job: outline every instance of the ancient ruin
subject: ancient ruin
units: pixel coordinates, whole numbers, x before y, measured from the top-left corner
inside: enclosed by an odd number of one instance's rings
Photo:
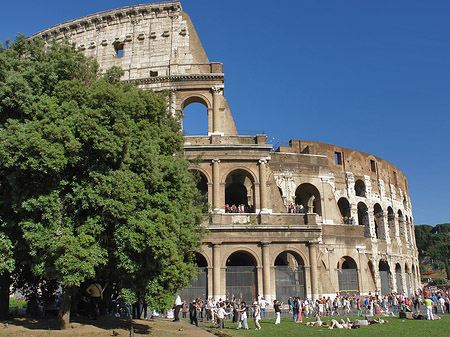
[[[206,194],[211,207],[210,215],[203,225],[210,231],[203,240],[203,250],[196,255],[200,272],[198,280],[182,292],[185,297],[242,297],[248,301],[262,294],[269,301],[277,298],[285,301],[294,294],[310,298],[349,293],[358,294],[399,292],[410,294],[420,286],[418,255],[414,234],[413,219],[406,178],[400,170],[388,162],[372,155],[334,145],[302,140],[290,140],[289,145],[273,149],[265,135],[239,136],[224,94],[224,77],[222,63],[209,61],[188,14],[183,12],[179,0],[110,10],[66,22],[37,33],[30,38],[70,40],[87,55],[95,57],[103,70],[115,65],[126,71],[122,81],[133,81],[139,88],[170,91],[169,110],[182,117],[184,108],[192,103],[202,103],[208,110],[208,134],[201,136],[186,136],[184,144],[186,158],[193,159],[202,154],[201,160],[190,167],[200,175],[199,189]]]

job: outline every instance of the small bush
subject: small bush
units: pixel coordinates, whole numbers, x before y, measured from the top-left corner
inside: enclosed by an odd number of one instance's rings
[[[19,309],[24,308],[27,306],[28,301],[24,299],[18,299],[14,297],[10,297],[9,306],[10,309],[15,309],[15,308]]]

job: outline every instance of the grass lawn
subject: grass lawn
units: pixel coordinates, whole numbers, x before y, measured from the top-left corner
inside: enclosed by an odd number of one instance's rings
[[[249,330],[235,330],[237,324],[234,324],[229,320],[225,322],[224,336],[268,336],[272,337],[307,336],[316,336],[320,335],[335,336],[375,336],[379,337],[402,336],[438,336],[442,337],[450,335],[450,316],[445,316],[440,320],[431,321],[421,320],[409,320],[392,317],[388,318],[390,324],[380,324],[368,326],[362,326],[361,328],[349,330],[345,329],[332,329],[317,327],[310,327],[294,322],[289,318],[281,319],[281,325],[274,325],[274,319],[264,319],[260,322],[261,330],[255,330],[255,326],[253,320],[248,320]],[[211,324],[204,324],[212,334],[216,331],[215,326]],[[331,318],[325,317],[323,320],[330,324]],[[353,321],[355,318],[349,318]],[[309,321],[315,320],[311,318]]]

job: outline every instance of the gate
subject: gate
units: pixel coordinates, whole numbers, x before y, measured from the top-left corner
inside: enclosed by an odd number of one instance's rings
[[[403,293],[402,282],[401,275],[401,271],[396,271],[396,279],[397,289],[397,293]]]
[[[305,275],[303,266],[292,268],[288,266],[275,266],[276,286],[276,294],[277,300],[287,303],[289,297],[298,296],[303,299],[306,297],[305,284]]]
[[[343,295],[348,295],[352,294],[355,295],[359,294],[358,274],[356,269],[340,269],[339,271],[338,269],[339,287],[339,292]]]
[[[197,280],[191,282],[191,285],[186,287],[181,290],[180,296],[182,300],[186,300],[187,303],[189,303],[193,300],[198,298],[207,299],[208,297],[208,277],[207,268],[198,268],[198,276]]]
[[[390,286],[389,277],[389,273],[390,272],[381,270],[379,271],[381,283],[381,294],[384,295],[388,295],[391,293]]]
[[[406,279],[406,289],[407,287],[406,292],[408,297],[412,296],[411,295],[410,279],[409,274],[407,273],[405,273]]]
[[[235,298],[239,298],[249,303],[254,300],[257,296],[256,289],[256,270],[255,266],[227,266],[226,271],[226,295],[231,299]]]

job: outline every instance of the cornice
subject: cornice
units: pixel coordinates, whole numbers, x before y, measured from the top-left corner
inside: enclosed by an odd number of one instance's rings
[[[122,82],[127,83],[134,83],[140,85],[150,84],[157,83],[168,83],[190,81],[209,81],[213,80],[224,81],[224,73],[207,73],[205,74],[188,74],[178,75],[160,76],[131,80],[126,80]]]

